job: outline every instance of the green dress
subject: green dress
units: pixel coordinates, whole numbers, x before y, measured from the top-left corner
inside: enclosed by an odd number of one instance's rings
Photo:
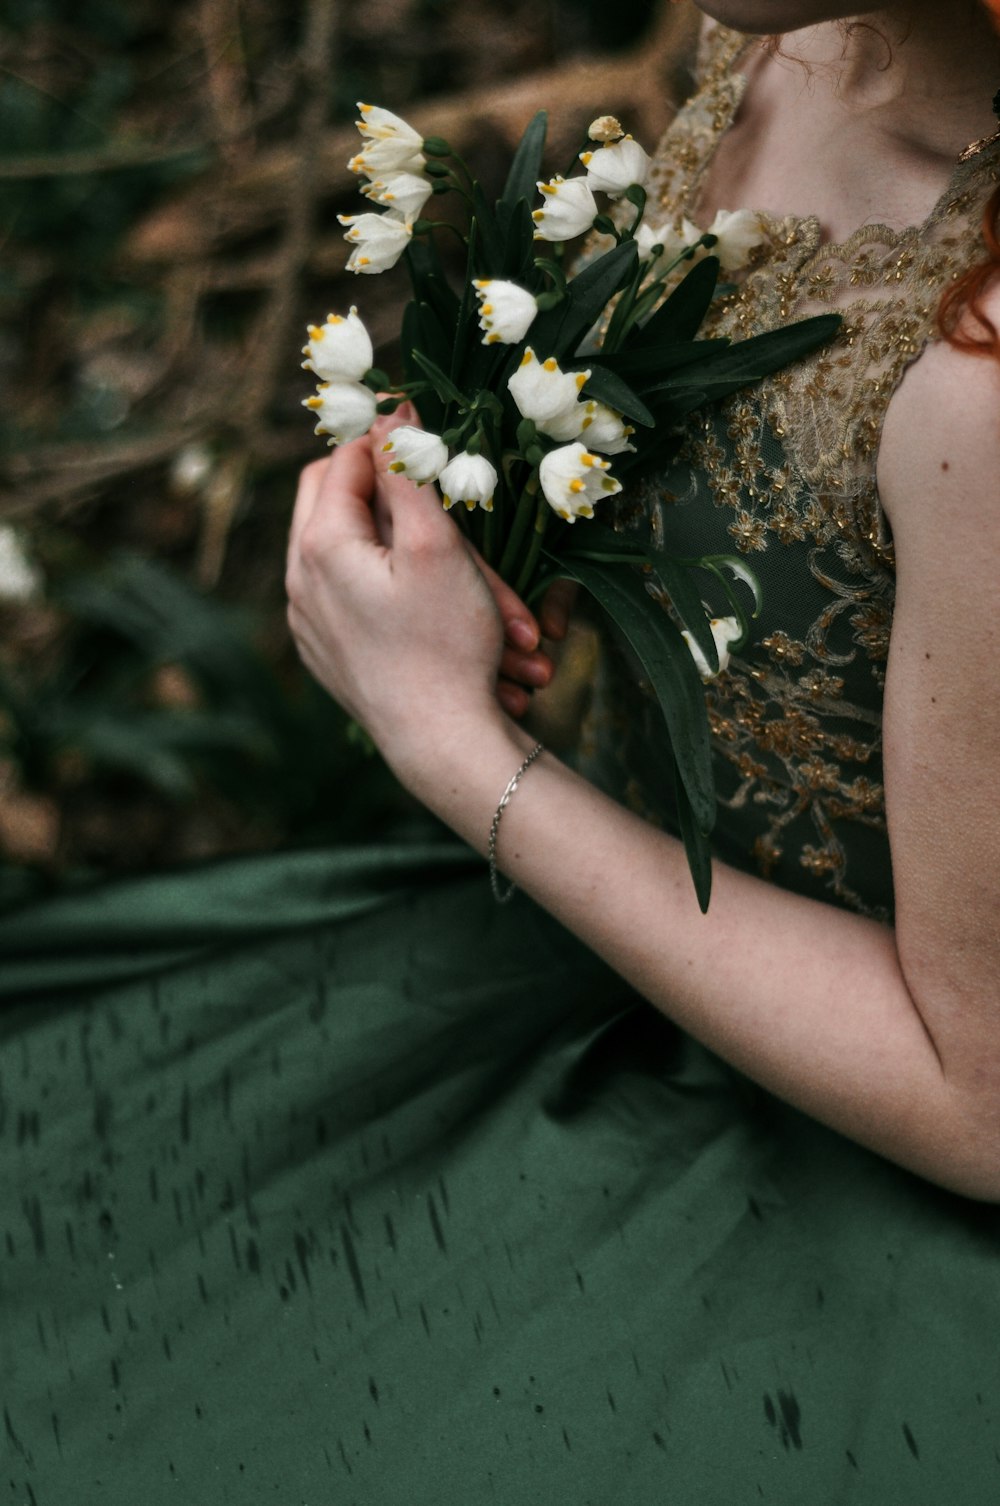
[[[19,1506],[262,1506],[522,1506],[730,1506],[759,1500],[791,1506],[995,1506],[1000,1497],[1000,1214],[932,1187],[783,1106],[682,1034],[523,896],[497,908],[478,858],[445,844],[256,857],[97,889],[32,907],[0,923],[2,1086],[0,1093],[0,1396],[4,1417],[3,1499]],[[842,247],[822,247],[814,220],[773,222],[713,318],[737,335],[820,306],[845,310],[845,332],[827,352],[692,422],[685,461],[623,503],[616,523],[691,549],[745,550],[764,579],[766,606],[758,636],[709,692],[721,791],[720,851],[778,883],[869,913],[888,914],[892,891],[879,766],[881,675],[893,604],[891,548],[874,491],[874,457],[888,394],[928,338],[942,281],[974,254],[975,224],[998,163],[984,155],[961,169],[927,225],[901,235],[870,226]],[[635,807],[669,824],[656,725],[641,683],[609,655],[580,760]],[[737,42],[722,32],[694,100],[667,133],[657,182],[665,217],[689,213],[714,143],[738,104]]]

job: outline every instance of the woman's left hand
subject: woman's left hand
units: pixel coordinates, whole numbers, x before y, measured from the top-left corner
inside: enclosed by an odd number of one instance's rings
[[[289,623],[304,665],[344,708],[366,728],[391,764],[411,766],[415,759],[436,758],[458,726],[467,735],[472,725],[503,722],[495,690],[505,644],[501,617],[493,593],[431,486],[421,487],[385,469],[381,449],[392,420],[379,422],[367,437],[337,448],[330,457],[307,467],[302,476],[292,524],[286,583],[289,597]]]

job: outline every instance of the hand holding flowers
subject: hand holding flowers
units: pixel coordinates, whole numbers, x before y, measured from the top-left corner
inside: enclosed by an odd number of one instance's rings
[[[416,404],[422,424],[395,427],[382,444],[390,476],[440,486],[444,504],[484,563],[529,603],[562,577],[591,592],[642,660],[663,710],[675,759],[680,819],[702,904],[707,903],[707,836],[715,813],[700,669],[718,673],[721,651],[694,579],[700,570],[722,585],[736,622],[721,648],[746,640],[749,607],[730,577],[757,588],[745,569],[722,557],[684,562],[634,546],[594,519],[598,506],[622,490],[622,477],[637,463],[660,463],[677,453],[683,418],[691,409],[744,385],[820,343],[836,328],[836,317],[813,320],[737,344],[692,338],[714,294],[720,264],[738,265],[761,231],[743,215],[721,216],[704,235],[687,224],[650,228],[645,222],[648,158],[611,116],[598,117],[590,129],[591,144],[579,155],[586,174],[539,178],[546,119],[541,112],[525,132],[500,200],[492,206],[465,166],[438,137],[424,140],[392,112],[361,106],[362,150],[349,165],[360,174],[373,212],[341,217],[352,252],[347,268],[363,274],[386,270],[405,255],[415,290],[402,324],[403,381],[394,384],[372,366],[373,351],[356,309],[310,328],[304,365],[322,379],[316,395],[306,400],[331,443],[349,444],[407,397]],[[464,285],[454,291],[423,208],[439,193],[462,194],[468,208]],[[594,229],[606,239],[567,273],[564,242]],[[645,592],[649,572],[673,609],[669,616]],[[599,211],[597,192],[611,200],[613,216]],[[541,208],[528,207],[535,188],[542,194]]]

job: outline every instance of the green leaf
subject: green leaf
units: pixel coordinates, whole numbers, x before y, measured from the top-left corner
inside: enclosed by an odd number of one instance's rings
[[[538,111],[526,129],[515,153],[501,197],[501,202],[512,207],[522,198],[530,202],[536,192],[536,184],[540,177],[547,127],[547,110]]]
[[[496,215],[477,180],[472,187],[473,213],[478,230],[478,263],[482,276],[499,276],[504,254],[504,238]]]
[[[578,545],[575,539],[561,554],[561,558],[615,561],[641,563],[651,568],[670,598],[671,604],[684,625],[690,632],[712,670],[718,671],[718,653],[709,623],[709,615],[692,575],[697,562],[680,560],[664,552],[628,539],[601,523],[590,521]]]
[[[679,828],[700,909],[703,914],[708,910],[712,885],[711,846],[707,835],[698,828],[676,760],[672,760],[672,768],[676,810]]]
[[[500,271],[500,276],[520,282],[532,290],[538,286],[540,280],[534,265],[535,242],[533,238],[534,226],[528,202],[522,198],[510,207],[505,219],[505,239]]]
[[[624,416],[650,428],[655,424],[654,416],[640,398],[623,379],[606,365],[588,362],[591,374],[584,387],[583,394],[607,405]]]
[[[629,349],[633,350],[652,345],[658,346],[693,340],[702,324],[715,292],[720,265],[717,257],[707,256],[693,266],[677,287],[640,329],[638,335],[629,342]]]
[[[633,570],[603,567],[579,559],[551,556],[558,570],[584,587],[610,617],[636,653],[663,712],[679,774],[691,806],[693,820],[699,831],[708,835],[715,822],[715,797],[704,689],[691,654],[676,625],[647,595],[641,579]]]
[[[552,355],[573,355],[582,340],[603,312],[610,299],[628,283],[634,272],[638,252],[634,241],[626,241],[595,259],[568,283],[566,300],[563,306],[537,317],[530,332],[530,342],[542,358]]]
[[[646,396],[659,392],[674,392],[696,387],[710,399],[717,400],[807,354],[831,338],[842,322],[839,314],[829,314],[806,319],[733,344],[728,349],[710,354],[702,361],[684,368],[647,389]]]
[[[441,368],[418,348],[414,348],[411,353],[414,362],[420,370],[431,382],[439,398],[445,403],[454,403],[465,406],[465,397]]]
[[[436,244],[431,236],[424,240],[411,240],[405,252],[405,256],[413,284],[416,301],[432,308],[443,329],[448,334],[450,346],[459,314],[459,299],[447,280]]]
[[[636,347],[627,343],[623,349],[609,354],[601,352],[599,358],[601,362],[622,377],[639,385],[643,379],[657,379],[669,372],[700,363],[710,352],[722,350],[732,344],[726,336],[711,339]]]

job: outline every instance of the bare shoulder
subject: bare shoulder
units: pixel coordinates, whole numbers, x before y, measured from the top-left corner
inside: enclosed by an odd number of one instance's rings
[[[897,563],[897,593],[886,679],[884,722],[886,799],[897,906],[897,946],[914,998],[935,1013],[944,1007],[961,1022],[955,1039],[957,1051],[990,1055],[990,1069],[1000,1078],[1000,1033],[996,1030],[1000,960],[1000,870],[995,859],[1000,840],[1000,805],[996,793],[1000,768],[1000,620],[994,606],[1000,569],[1000,361],[959,351],[940,341],[911,366],[889,407],[879,459],[879,487],[893,530]],[[986,311],[1000,325],[1000,289],[987,300]]]

